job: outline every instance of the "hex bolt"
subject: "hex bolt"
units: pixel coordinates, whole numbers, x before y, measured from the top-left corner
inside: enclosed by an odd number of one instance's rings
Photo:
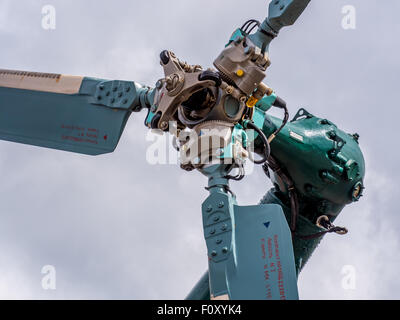
[[[212,211],[212,207],[213,206],[209,205],[206,210],[207,212],[211,212]]]
[[[221,244],[222,243],[222,239],[217,239],[216,242],[216,244]]]
[[[228,248],[227,247],[223,247],[222,250],[222,251],[225,255],[228,251]]]
[[[168,123],[166,121],[162,121],[160,125],[160,127],[162,130],[166,130],[168,127]]]
[[[227,225],[225,224],[223,224],[221,228],[222,231],[225,231],[227,229]]]
[[[223,208],[224,207],[224,203],[222,200],[220,203],[219,201],[218,208]]]
[[[216,216],[213,218],[214,222],[220,221],[218,220],[220,219],[219,216]]]
[[[210,232],[211,235],[215,234],[216,230],[215,229],[211,229]]]
[[[211,255],[215,257],[216,255],[217,257],[217,253],[214,249],[211,253]]]

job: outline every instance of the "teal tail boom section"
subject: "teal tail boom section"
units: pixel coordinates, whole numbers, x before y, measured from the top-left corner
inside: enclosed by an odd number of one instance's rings
[[[129,81],[107,80],[91,78],[31,72],[4,70],[0,70],[0,139],[9,141],[91,155],[97,155],[113,152],[118,143],[126,123],[132,111],[136,111],[148,103],[146,96],[150,89]]]

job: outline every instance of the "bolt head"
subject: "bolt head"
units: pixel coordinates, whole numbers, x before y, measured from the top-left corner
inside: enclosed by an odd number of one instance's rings
[[[166,130],[168,127],[168,123],[166,121],[162,121],[160,125],[160,127],[162,130]]]

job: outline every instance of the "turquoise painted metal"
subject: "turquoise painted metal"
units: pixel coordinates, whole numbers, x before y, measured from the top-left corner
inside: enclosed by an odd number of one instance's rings
[[[258,47],[263,49],[267,52],[270,43],[278,34],[281,28],[287,26],[292,25],[298,18],[307,6],[311,0],[274,0],[269,3],[268,17],[266,18],[258,29],[257,32],[249,36],[250,40],[252,40]]]
[[[229,170],[226,165],[214,165],[200,171],[209,178],[208,189],[211,195],[202,203],[202,211],[204,234],[207,246],[209,260],[210,296],[214,298],[227,296],[231,299],[264,299],[269,300],[298,299],[297,282],[290,231],[281,207],[279,205],[269,204],[250,206],[238,206],[235,197],[229,191],[228,179],[224,178]],[[202,280],[193,295],[200,293],[198,291],[207,289]]]
[[[311,114],[304,109],[300,109],[294,119],[285,126],[281,132],[271,143],[272,154],[287,171],[294,181],[296,189],[304,198],[310,201],[315,201],[320,205],[315,212],[307,214],[311,221],[315,221],[316,215],[327,214],[334,219],[343,206],[359,199],[362,194],[363,182],[365,171],[364,159],[358,143],[359,134],[348,134],[341,130],[329,120],[317,117]],[[273,116],[266,116],[262,129],[268,137],[283,121]]]
[[[0,87],[1,106],[0,111],[0,138],[5,140],[91,155],[95,155],[113,152],[118,143],[127,121],[133,108],[149,102],[147,96],[149,89],[128,81],[112,81],[90,78],[84,78],[78,93],[74,94],[68,94],[4,87]]]

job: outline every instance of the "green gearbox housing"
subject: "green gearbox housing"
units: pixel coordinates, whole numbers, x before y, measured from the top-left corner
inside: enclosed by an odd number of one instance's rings
[[[296,225],[296,230],[293,240],[297,273],[301,270],[320,241],[322,237],[303,239],[306,235],[315,234],[325,230],[316,225],[317,218],[325,214],[333,222],[345,205],[359,200],[364,188],[363,181],[365,173],[365,162],[358,143],[359,135],[345,133],[329,120],[320,118],[311,114],[304,109],[300,109],[291,121],[287,123],[271,143],[271,154],[279,163],[282,169],[292,180],[299,198],[299,214]],[[270,175],[275,187],[264,196],[260,203],[275,203],[281,205],[283,209],[289,224],[291,223],[291,214],[288,187],[279,176],[270,170]],[[262,129],[266,136],[270,136],[282,123],[281,119],[265,114],[270,103],[265,97],[257,106],[255,111],[254,120]]]

